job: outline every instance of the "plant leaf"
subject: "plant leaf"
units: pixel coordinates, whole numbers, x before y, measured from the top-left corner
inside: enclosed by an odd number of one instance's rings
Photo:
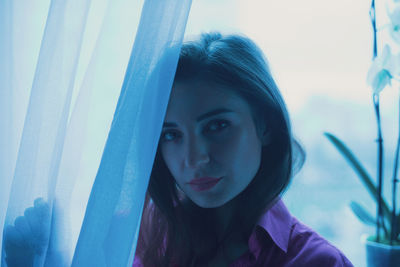
[[[344,157],[360,178],[363,183],[369,192],[376,202],[378,202],[378,195],[376,187],[372,181],[371,177],[364,168],[351,151],[342,141],[332,134],[325,132],[324,134],[331,142]],[[391,213],[385,200],[382,195],[381,197],[382,204],[383,210],[383,214],[387,222],[390,224],[391,218]]]
[[[359,220],[367,225],[376,226],[376,219],[367,211],[361,205],[354,201],[351,201],[350,206],[355,215],[359,218]],[[389,238],[389,232],[384,222],[382,225],[384,232],[386,238]]]
[[[367,225],[370,225],[375,226],[376,224],[376,219],[364,209],[361,205],[354,201],[351,201],[350,206],[355,215],[364,223]]]

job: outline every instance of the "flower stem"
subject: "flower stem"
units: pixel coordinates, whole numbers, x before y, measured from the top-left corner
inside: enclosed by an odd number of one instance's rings
[[[374,60],[377,55],[377,37],[376,20],[375,2],[375,0],[372,0],[372,1],[369,13],[372,25],[373,31],[373,58]]]
[[[378,188],[378,192],[377,223],[377,232],[376,236],[377,240],[375,241],[379,242],[380,240],[380,234],[381,222],[383,225],[382,206],[382,198],[383,176],[383,141],[381,127],[380,113],[379,100],[379,94],[373,94],[373,99],[375,110],[377,120],[378,136],[377,140],[376,140],[378,144],[378,159],[377,164]]]
[[[382,220],[382,203],[381,199],[382,195],[382,149],[383,151],[382,144],[381,127],[380,123],[379,102],[379,95],[373,93],[373,99],[374,105],[377,118],[378,128],[378,140],[377,138],[378,146],[378,160],[377,164],[378,174],[378,201],[376,221],[376,241],[379,242],[380,238],[381,221],[383,225],[384,223]],[[377,36],[376,21],[375,0],[372,0],[370,9],[369,13],[373,30],[373,59],[375,59],[377,55]]]
[[[400,90],[399,93],[399,109],[398,120],[399,118],[398,127],[398,137],[395,155],[394,166],[393,174],[392,197],[392,207],[391,226],[390,245],[392,245],[394,240],[396,240],[398,234],[397,230],[396,211],[396,193],[397,185],[398,181],[399,181],[397,177],[398,165],[400,146]]]

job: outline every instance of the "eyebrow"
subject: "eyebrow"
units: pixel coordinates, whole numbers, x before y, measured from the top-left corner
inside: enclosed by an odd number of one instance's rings
[[[233,112],[232,110],[225,108],[218,108],[213,110],[212,110],[201,115],[195,120],[198,122],[199,122],[209,117],[210,117],[224,113],[228,113]],[[163,125],[163,127],[177,127],[177,124],[172,122],[165,122]]]

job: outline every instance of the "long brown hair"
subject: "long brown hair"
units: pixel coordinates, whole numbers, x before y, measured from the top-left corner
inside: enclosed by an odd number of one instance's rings
[[[262,123],[267,123],[271,142],[262,148],[261,165],[256,175],[246,189],[235,197],[235,206],[234,217],[229,226],[230,231],[238,231],[248,238],[258,219],[285,190],[289,184],[294,170],[300,169],[304,161],[305,153],[292,135],[288,113],[283,100],[270,72],[267,61],[262,52],[250,39],[237,35],[223,36],[219,33],[202,34],[198,40],[184,43],[182,47],[175,77],[174,82],[189,81],[207,81],[232,89],[246,100],[250,106],[259,136],[264,134],[260,132]],[[205,209],[196,205],[189,199],[184,196],[178,188],[158,149],[151,175],[140,230],[137,253],[145,266],[190,266],[205,262],[213,257],[218,247],[218,241],[212,227],[214,221],[212,209]]]

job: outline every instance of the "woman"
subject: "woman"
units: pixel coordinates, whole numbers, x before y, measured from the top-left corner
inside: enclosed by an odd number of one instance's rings
[[[148,188],[135,258],[133,266],[276,266],[325,266],[353,266],[346,257],[334,246],[290,215],[280,197],[289,184],[292,176],[301,166],[304,160],[303,150],[292,136],[287,110],[261,51],[251,40],[237,35],[223,36],[218,33],[202,34],[199,40],[185,43],[182,48],[169,103]],[[6,240],[17,240],[17,230],[24,232],[24,226],[38,221],[39,215],[50,208],[41,200],[37,200],[34,207],[5,231]],[[22,249],[6,241],[5,246],[9,266],[24,266],[20,259]],[[30,247],[37,248],[24,259],[32,259],[32,253],[40,254],[40,245],[35,243]],[[60,262],[56,257],[47,257],[47,261]]]
[[[234,35],[224,36],[218,33],[202,34],[199,40],[183,44],[170,99],[149,184],[134,266],[353,266],[346,257],[337,249],[317,234],[290,215],[280,198],[293,176],[293,171],[300,168],[304,159],[304,152],[292,136],[287,110],[277,87],[270,73],[266,60],[258,47],[248,38]]]

